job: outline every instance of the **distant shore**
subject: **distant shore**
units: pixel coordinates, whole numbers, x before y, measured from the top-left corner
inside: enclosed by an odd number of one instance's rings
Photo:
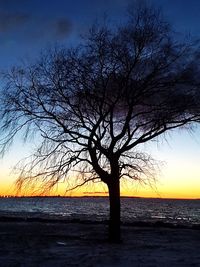
[[[23,198],[31,199],[40,198],[38,199],[47,198],[109,198],[109,196],[107,195],[94,195],[88,194],[90,195],[72,196],[60,196],[62,195],[48,196],[39,195],[31,196],[32,195],[28,196],[8,195],[0,195],[0,199],[9,198],[16,198],[21,199],[19,198],[25,199]],[[161,197],[152,197],[134,196],[122,196],[119,198],[123,199],[127,198],[134,199],[140,199],[165,200],[175,200],[196,201],[200,201],[200,198],[180,198],[171,197],[173,198]]]
[[[3,221],[3,217],[1,217],[0,224],[0,240],[1,244],[0,253],[0,258],[1,266],[27,266],[58,267],[84,266],[106,267],[114,266],[141,267],[152,266],[156,267],[165,266],[181,267],[196,266],[200,266],[200,229],[172,228],[160,225],[122,225],[122,244],[110,244],[107,240],[107,227],[106,222],[97,223],[93,222],[67,221],[42,221],[18,220],[15,218],[11,221],[7,220]]]

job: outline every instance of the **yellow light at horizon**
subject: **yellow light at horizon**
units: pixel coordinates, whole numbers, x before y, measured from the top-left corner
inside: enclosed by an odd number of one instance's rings
[[[124,196],[150,197],[175,198],[200,198],[200,139],[199,143],[186,134],[176,134],[170,143],[171,147],[162,145],[162,148],[154,149],[149,149],[151,155],[156,158],[166,162],[167,163],[162,166],[161,173],[158,178],[158,182],[152,187],[146,186],[142,186],[137,183],[132,183],[129,181],[121,184],[121,195]],[[16,175],[10,174],[11,168],[15,162],[15,155],[17,159],[17,154],[14,149],[7,157],[0,161],[0,195],[9,195],[14,194],[14,182],[16,178]],[[57,190],[52,191],[51,195],[83,196],[87,195],[94,196],[99,196],[107,195],[108,190],[106,185],[102,183],[98,184],[90,184],[89,186],[85,186],[74,191],[65,194],[66,188],[66,184],[60,184]],[[34,194],[31,192],[26,192],[23,194]],[[200,135],[200,129],[199,131],[199,137]],[[148,153],[148,147],[146,148]],[[19,155],[18,161],[21,155]]]
[[[161,184],[160,182],[154,187],[144,186],[134,183],[127,181],[121,185],[121,196],[136,197],[172,198],[184,198],[193,199],[200,198],[200,183],[196,184],[191,184],[184,182],[181,184],[179,184],[180,180],[177,180],[177,182],[173,184],[165,183]],[[62,184],[54,190],[42,195],[48,195],[55,196],[55,195],[76,197],[87,196],[108,196],[108,191],[106,185],[102,183],[97,184],[88,186],[84,186],[72,191],[65,193],[66,189],[65,184]],[[0,195],[16,195],[16,192],[14,184],[10,179],[10,183],[1,182]],[[36,190],[34,194],[32,191],[24,190],[21,195],[25,196],[35,195],[39,195]]]

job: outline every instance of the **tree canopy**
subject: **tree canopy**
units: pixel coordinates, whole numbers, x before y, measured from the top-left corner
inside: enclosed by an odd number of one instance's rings
[[[114,184],[119,184],[119,180],[123,177],[142,180],[148,177],[148,171],[152,164],[151,157],[137,148],[142,144],[150,141],[170,130],[199,121],[200,110],[199,99],[199,71],[198,62],[200,49],[197,42],[188,42],[178,41],[175,34],[168,23],[166,23],[159,11],[154,8],[144,6],[136,8],[125,24],[115,28],[103,25],[93,27],[80,45],[74,48],[56,48],[46,52],[33,64],[13,68],[10,72],[5,75],[6,82],[2,98],[2,121],[3,125],[1,130],[4,135],[1,148],[6,149],[18,132],[24,129],[25,137],[32,133],[39,139],[37,151],[33,155],[29,164],[25,164],[18,180],[19,185],[40,179],[49,189],[63,179],[66,180],[72,173],[79,178],[78,185],[98,179],[102,181],[108,185],[110,196]],[[120,194],[115,191],[114,195]]]

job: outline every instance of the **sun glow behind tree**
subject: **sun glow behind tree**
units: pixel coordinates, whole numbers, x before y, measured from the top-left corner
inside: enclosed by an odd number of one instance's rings
[[[149,150],[153,157],[160,161],[160,173],[157,174],[157,182],[153,187],[145,186],[138,183],[130,185],[127,181],[121,184],[121,195],[126,196],[166,198],[199,198],[200,194],[200,140],[199,138],[200,134],[198,128],[192,135],[183,130],[179,131],[180,130],[175,131],[172,135],[167,138],[167,141],[163,139],[160,144],[153,142],[150,147],[146,146],[145,149]],[[17,178],[17,175],[13,169],[20,159],[24,158],[24,154],[28,155],[28,148],[23,144],[22,140],[18,140],[11,148],[9,153],[0,161],[0,195],[16,195],[16,189],[14,185]],[[107,196],[107,188],[99,184],[92,184],[88,186],[82,187],[74,191],[66,193],[66,189],[65,184],[60,184],[56,190],[46,193],[46,195],[81,196],[89,195],[90,196]],[[24,190],[21,195],[33,195],[33,193],[26,190]],[[38,195],[36,191],[34,195]]]

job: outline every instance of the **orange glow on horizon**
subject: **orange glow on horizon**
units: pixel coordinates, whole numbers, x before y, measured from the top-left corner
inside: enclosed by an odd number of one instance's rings
[[[177,187],[175,182],[173,187],[168,184],[168,186],[159,185],[155,185],[155,188],[151,188],[150,186],[143,186],[135,184],[131,184],[128,180],[127,182],[121,184],[121,197],[134,197],[157,198],[162,198],[185,199],[200,199],[200,187],[194,186],[187,187],[183,185],[178,187]],[[41,192],[34,190],[36,191],[27,190],[17,195],[16,190],[14,183],[9,180],[9,183],[1,183],[0,192],[0,196],[58,196],[77,197],[92,196],[90,197],[99,196],[108,196],[108,192],[107,187],[103,183],[88,185],[66,193],[65,192],[66,189],[64,184],[62,184],[55,189],[51,191],[41,194]]]
[[[169,146],[160,141],[160,146],[156,147],[153,142],[151,147],[145,146],[141,149],[156,158],[167,164],[161,164],[161,173],[158,174],[157,183],[151,187],[147,185],[143,186],[134,182],[128,181],[124,183],[121,183],[121,196],[136,197],[165,198],[192,199],[200,199],[200,138],[199,140],[200,133],[200,129],[199,127],[196,137],[191,138],[191,136],[182,132],[183,131],[177,132],[171,137]],[[14,183],[16,179],[16,174],[12,173],[12,168],[19,160],[27,155],[29,150],[18,143],[10,151],[0,162],[0,195],[10,195],[15,196],[16,194]],[[76,197],[87,196],[108,196],[108,190],[106,185],[102,183],[96,184],[91,184],[70,192],[66,193],[66,184],[63,183],[58,186],[58,188],[50,192],[46,192],[44,195],[57,196],[55,195]],[[23,196],[31,196],[40,195],[38,190],[34,192],[31,190],[25,190],[20,194]]]

